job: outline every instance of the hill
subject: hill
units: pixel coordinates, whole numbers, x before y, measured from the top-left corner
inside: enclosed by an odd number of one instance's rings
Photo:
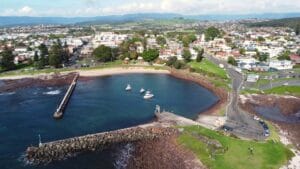
[[[300,17],[297,17],[293,18],[288,18],[272,20],[260,22],[251,23],[247,24],[248,26],[255,27],[285,27],[296,28],[298,24],[299,26],[300,24]]]
[[[31,25],[44,24],[60,24],[64,25],[73,24],[110,24],[130,22],[138,22],[152,20],[154,21],[159,20],[168,20],[176,18],[183,18],[189,20],[205,21],[208,20],[213,21],[236,20],[256,18],[257,19],[276,19],[285,18],[300,17],[300,13],[272,13],[258,14],[236,15],[185,15],[173,13],[135,13],[137,14],[114,15],[105,16],[85,17],[39,17],[17,16],[0,16],[0,27],[15,26]]]

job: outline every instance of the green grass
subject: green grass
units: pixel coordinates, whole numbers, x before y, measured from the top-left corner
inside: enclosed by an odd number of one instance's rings
[[[221,133],[200,127],[196,126],[186,126],[183,133],[179,136],[178,141],[180,144],[194,152],[197,157],[209,168],[214,169],[277,169],[286,164],[288,160],[295,155],[285,146],[279,142],[268,141],[264,142],[258,142],[254,141],[242,140],[224,135]],[[217,142],[221,143],[222,147],[213,146],[202,139],[199,139],[199,136],[205,137],[210,140],[209,142]],[[253,148],[253,153],[252,155],[248,148]]]
[[[225,70],[221,68],[217,65],[206,59],[202,59],[204,60],[200,62],[192,62],[188,64],[193,68],[193,69],[203,71],[205,73],[206,71],[209,75],[210,74],[217,76],[221,78],[225,79],[229,78],[227,76],[227,74]]]
[[[264,90],[264,93],[269,94],[288,95],[286,94],[291,95],[300,96],[300,86],[278,86],[280,87],[271,88],[273,89]]]
[[[53,73],[57,73],[69,71],[84,70],[91,70],[107,68],[120,67],[127,67],[130,65],[122,65],[122,61],[116,61],[112,62],[108,62],[94,67],[76,68],[78,69],[72,68],[47,68],[38,70],[36,69],[29,69],[34,67],[26,67],[21,69],[0,73],[0,77],[14,76],[19,75],[30,75],[41,74],[46,73],[44,74]]]

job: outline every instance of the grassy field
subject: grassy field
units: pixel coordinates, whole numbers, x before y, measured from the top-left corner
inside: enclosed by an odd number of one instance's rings
[[[263,91],[256,89],[246,89],[241,91],[242,94],[270,94],[285,95],[300,96],[300,86],[278,86],[280,87],[275,87],[270,89],[264,90]]]
[[[217,65],[206,59],[205,59],[201,62],[193,62],[189,63],[192,68],[198,70],[202,70],[200,71],[206,72],[210,74],[212,74],[221,78],[225,79],[229,78],[227,76],[227,74],[225,70],[221,68]]]
[[[207,79],[215,85],[215,87],[219,87],[224,88],[224,89],[229,91],[231,90],[229,86],[229,85],[231,82],[231,81],[228,77],[226,71],[210,61],[206,59],[205,59],[201,62],[191,62],[189,63],[190,67],[194,69],[195,71],[196,72],[207,76]]]
[[[196,126],[189,126],[183,127],[184,131],[179,137],[178,141],[180,144],[194,152],[199,159],[209,168],[214,169],[277,169],[286,164],[289,159],[295,155],[285,146],[279,142],[268,141],[264,142],[259,142],[242,140],[232,137],[226,136],[220,133],[211,130]],[[253,148],[253,151],[251,152],[250,148]]]
[[[291,95],[300,96],[300,86],[278,86],[280,87],[271,88],[273,89],[264,90],[264,93],[268,94],[272,94],[287,95]]]

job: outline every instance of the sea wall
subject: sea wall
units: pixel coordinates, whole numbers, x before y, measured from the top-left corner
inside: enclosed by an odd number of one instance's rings
[[[173,128],[165,127],[134,127],[130,128],[124,129],[108,132],[106,132],[67,139],[46,143],[45,143],[38,147],[28,147],[26,151],[26,159],[29,163],[34,164],[42,164],[64,159],[77,154],[81,152],[101,150],[106,148],[114,144],[139,141],[146,140],[152,140],[161,137],[165,136],[169,136],[175,134],[177,130]]]

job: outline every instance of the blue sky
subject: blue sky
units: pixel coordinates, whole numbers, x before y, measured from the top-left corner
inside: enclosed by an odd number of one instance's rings
[[[0,0],[0,15],[5,16],[64,16],[68,17],[77,16],[94,16],[131,13],[146,12],[178,13],[190,15],[193,14],[238,14],[261,13],[267,13],[272,12],[276,13],[285,12],[300,12],[300,0]]]

